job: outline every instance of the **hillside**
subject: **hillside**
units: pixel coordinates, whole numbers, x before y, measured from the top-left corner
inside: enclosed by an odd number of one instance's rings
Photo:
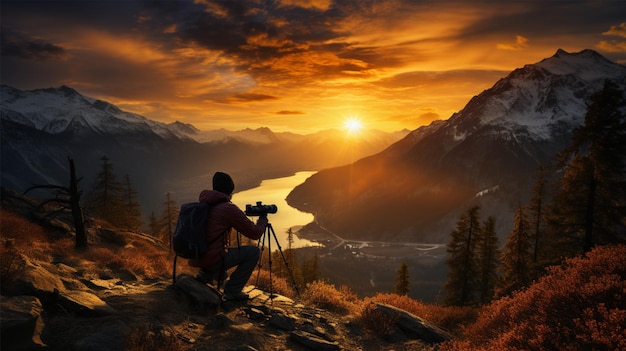
[[[282,294],[269,299],[266,281],[258,281],[257,289],[247,287],[254,299],[242,304],[223,304],[218,309],[211,290],[186,272],[179,274],[176,286],[171,284],[171,258],[160,243],[142,234],[116,231],[97,221],[90,228],[90,248],[84,252],[73,249],[73,236],[68,222],[62,217],[44,219],[33,208],[37,202],[4,189],[0,214],[0,259],[2,264],[1,329],[2,350],[169,350],[361,350],[495,350],[508,351],[529,349],[590,350],[619,350],[626,346],[626,308],[624,294],[626,290],[626,245],[599,246],[585,256],[569,260],[562,265],[550,268],[545,276],[524,290],[481,307],[446,307],[424,304],[406,297],[385,293],[361,300],[344,287],[337,289],[322,282],[312,284],[298,296],[290,293],[284,280],[274,279],[272,291]],[[436,325],[454,331],[455,337]],[[41,225],[30,222],[38,217]]]
[[[147,235],[116,230],[92,218],[89,230],[89,248],[83,251],[74,249],[71,224],[64,215],[44,218],[39,210],[34,209],[38,202],[4,189],[0,213],[2,276],[2,350],[205,350],[209,348],[216,350],[376,350],[400,347],[415,350],[433,350],[436,344],[453,337],[435,325],[401,310],[374,303],[369,309],[393,322],[385,324],[386,332],[395,330],[393,338],[383,338],[364,326],[360,312],[365,303],[346,291],[341,292],[321,282],[297,296],[284,280],[275,278],[269,285],[269,275],[264,270],[256,282],[257,286],[246,286],[252,300],[241,303],[220,303],[214,291],[194,278],[195,272],[183,265],[179,269],[176,284],[172,284],[171,270],[172,258],[165,245]],[[32,223],[25,217],[39,220],[43,226]],[[272,299],[267,291],[278,293]]]
[[[473,204],[480,204],[484,215],[497,217],[497,230],[502,240],[512,227],[513,210],[527,201],[537,168],[541,165],[549,167],[556,154],[568,146],[574,129],[583,123],[589,97],[601,89],[606,79],[615,81],[622,89],[626,89],[626,67],[609,61],[596,52],[588,49],[574,54],[559,49],[554,56],[515,70],[488,89],[471,99],[463,109],[449,118],[418,129],[380,153],[357,161],[353,164],[321,171],[293,190],[286,199],[291,206],[314,214],[319,225],[345,239],[445,243],[460,213]]]

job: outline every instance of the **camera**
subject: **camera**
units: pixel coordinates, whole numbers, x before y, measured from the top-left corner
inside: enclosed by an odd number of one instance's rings
[[[273,205],[264,205],[261,201],[257,201],[256,205],[247,204],[246,206],[245,213],[247,216],[261,216],[266,215],[269,213],[276,213],[278,209],[276,205],[272,204]]]

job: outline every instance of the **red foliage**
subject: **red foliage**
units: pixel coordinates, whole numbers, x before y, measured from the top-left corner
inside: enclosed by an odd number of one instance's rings
[[[445,345],[444,350],[547,350],[626,350],[626,245],[599,247],[588,253],[586,257],[570,259],[563,266],[551,268],[548,274],[524,291],[519,292],[511,297],[501,299],[486,307],[475,323],[464,330],[464,342],[453,342]]]

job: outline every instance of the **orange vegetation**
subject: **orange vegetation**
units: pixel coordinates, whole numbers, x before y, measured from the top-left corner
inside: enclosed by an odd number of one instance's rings
[[[517,293],[511,297],[500,299],[485,307],[475,323],[468,326],[464,331],[464,341],[449,343],[442,350],[566,350],[626,350],[626,259],[626,245],[598,247],[584,257],[567,260],[562,266],[551,268],[547,275],[525,290]]]

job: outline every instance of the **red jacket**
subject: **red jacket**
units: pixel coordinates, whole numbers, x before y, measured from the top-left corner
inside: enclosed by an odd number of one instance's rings
[[[218,191],[212,190],[203,190],[199,196],[199,201],[208,203],[211,206],[207,222],[207,238],[209,243],[209,247],[206,253],[198,260],[189,260],[190,265],[194,267],[204,267],[208,268],[221,260],[229,245],[229,235],[231,228],[251,239],[256,240],[262,236],[268,223],[267,217],[263,216],[259,217],[256,224],[249,219],[241,209],[231,202],[229,196]]]

